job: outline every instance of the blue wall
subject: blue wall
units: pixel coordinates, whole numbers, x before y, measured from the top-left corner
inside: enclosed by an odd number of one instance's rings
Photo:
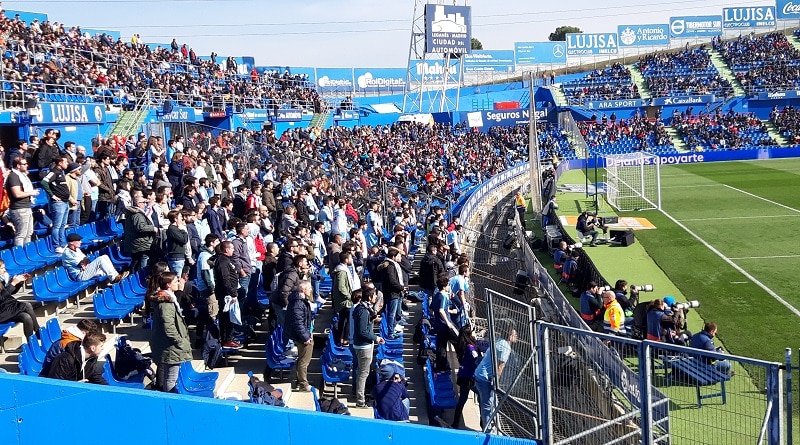
[[[356,443],[377,444],[445,443],[455,445],[490,445],[509,444],[532,445],[533,441],[490,436],[480,433],[462,431],[281,408],[265,407],[243,402],[224,401],[146,391],[106,387],[0,373],[0,442],[4,445],[27,445],[53,439],[61,443],[136,445],[151,443],[163,445],[205,444],[218,443],[289,445],[305,444],[350,445]]]

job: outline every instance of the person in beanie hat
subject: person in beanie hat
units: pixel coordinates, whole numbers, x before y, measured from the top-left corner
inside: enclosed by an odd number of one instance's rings
[[[87,281],[97,277],[108,277],[112,283],[117,283],[128,276],[128,272],[118,273],[107,255],[102,255],[91,261],[88,258],[80,249],[82,239],[81,235],[75,233],[67,235],[67,246],[62,255],[62,264],[66,269],[71,279],[78,281]]]

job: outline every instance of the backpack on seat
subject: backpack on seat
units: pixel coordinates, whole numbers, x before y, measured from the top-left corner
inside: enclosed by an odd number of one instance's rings
[[[257,377],[251,374],[248,384],[250,388],[249,395],[252,403],[271,406],[284,407],[283,394],[282,390],[278,389],[267,383],[263,382]]]
[[[321,398],[319,401],[321,412],[343,415],[351,415],[348,408],[339,400],[335,398],[330,399]]]
[[[219,328],[214,322],[207,327],[206,331],[205,342],[202,349],[202,355],[205,366],[209,369],[214,369],[222,355],[222,346],[219,337]]]

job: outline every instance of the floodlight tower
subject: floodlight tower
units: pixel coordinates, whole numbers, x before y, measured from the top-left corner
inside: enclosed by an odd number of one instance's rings
[[[458,6],[458,0],[447,1],[441,0],[415,0],[408,59],[406,82],[404,93],[403,113],[422,113],[456,111],[459,103],[460,89],[462,85],[461,55],[471,51],[471,17],[465,0]],[[445,14],[445,8],[463,8],[452,14]],[[448,91],[454,89],[456,93],[448,95]]]

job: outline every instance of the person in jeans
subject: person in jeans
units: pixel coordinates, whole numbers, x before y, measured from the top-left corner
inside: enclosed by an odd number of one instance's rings
[[[310,390],[308,379],[307,369],[311,360],[313,351],[313,336],[311,330],[313,315],[310,302],[313,298],[313,289],[310,281],[304,280],[299,283],[297,291],[291,293],[285,317],[285,333],[297,346],[298,351],[296,367],[297,382],[296,391],[305,392]]]
[[[480,424],[482,429],[486,428],[490,421],[490,417],[495,406],[494,370],[493,355],[496,354],[497,358],[497,380],[499,381],[504,369],[505,365],[510,357],[511,350],[511,346],[517,339],[517,331],[510,325],[505,326],[498,326],[498,337],[493,346],[488,349],[483,358],[476,368],[474,373],[475,383],[479,398],[480,418]],[[493,354],[492,347],[495,349]]]
[[[68,156],[59,156],[53,167],[41,181],[42,187],[48,195],[50,202],[50,216],[53,221],[53,225],[52,234],[57,253],[62,253],[66,245],[65,229],[67,224],[71,196],[66,177],[65,172],[69,166]]]
[[[171,271],[181,276],[186,260],[186,248],[189,241],[189,236],[183,214],[178,210],[172,210],[168,213],[167,217],[170,222],[166,232],[168,263]]]
[[[181,308],[175,293],[183,288],[184,282],[178,275],[172,272],[164,272],[158,277],[159,289],[155,294],[150,296],[153,307],[153,325],[150,343],[153,361],[157,363],[157,381],[162,391],[167,392],[175,392],[175,388],[181,363],[192,360],[192,355],[188,329],[184,320]]]
[[[352,295],[353,307],[351,312],[352,316],[351,330],[352,344],[357,362],[356,379],[356,408],[366,408],[365,391],[366,382],[370,371],[373,358],[374,343],[382,344],[386,341],[375,334],[374,323],[376,318],[372,310],[376,295],[375,287],[366,287],[362,290],[354,291]]]
[[[12,158],[13,167],[5,181],[5,188],[9,196],[9,216],[15,228],[14,246],[22,246],[31,241],[34,225],[32,213],[32,202],[31,198],[39,195],[40,191],[34,187],[28,176],[28,162],[23,154],[23,156]]]
[[[128,276],[128,272],[118,273],[114,267],[108,255],[99,255],[94,260],[90,260],[80,249],[82,238],[78,233],[73,233],[67,236],[67,246],[62,255],[62,264],[67,270],[68,274],[73,280],[80,281],[87,281],[97,277],[104,276],[109,278],[113,284],[120,282],[123,279]]]
[[[394,339],[398,338],[397,332],[402,332],[402,327],[398,327],[397,323],[402,315],[402,294],[405,289],[403,278],[403,273],[399,263],[402,258],[402,254],[400,250],[394,247],[390,247],[385,262],[378,266],[378,270],[381,277],[382,289],[386,303],[386,317],[389,339]]]

